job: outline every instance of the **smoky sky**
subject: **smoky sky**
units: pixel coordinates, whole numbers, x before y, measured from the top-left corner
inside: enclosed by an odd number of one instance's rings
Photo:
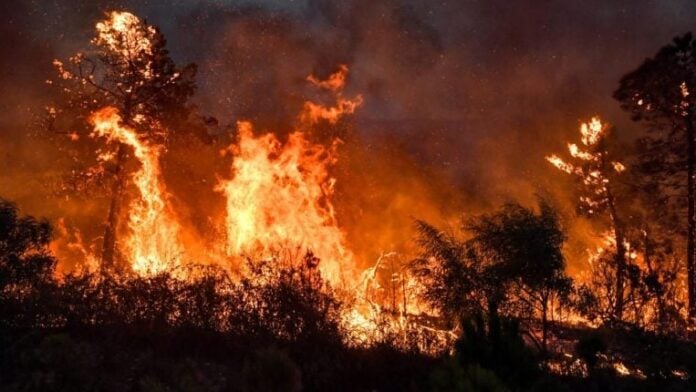
[[[640,131],[610,96],[622,75],[632,70],[673,38],[696,28],[696,3],[692,0],[670,0],[422,1],[296,1],[166,0],[150,1],[4,0],[0,6],[0,89],[0,149],[0,195],[28,201],[27,189],[41,188],[37,169],[54,167],[56,158],[31,130],[32,118],[48,102],[44,82],[52,73],[50,61],[88,48],[95,22],[110,10],[128,10],[160,27],[176,62],[198,64],[198,89],[195,100],[201,112],[214,116],[224,125],[245,118],[266,129],[289,124],[310,92],[304,79],[311,73],[326,77],[341,63],[351,67],[345,96],[363,95],[364,102],[353,118],[365,149],[378,151],[386,145],[405,153],[412,164],[444,177],[453,190],[486,204],[510,198],[523,198],[553,185],[559,176],[542,160],[545,155],[562,150],[581,122],[596,114],[615,125],[626,144]],[[27,187],[17,187],[17,180],[26,181]]]

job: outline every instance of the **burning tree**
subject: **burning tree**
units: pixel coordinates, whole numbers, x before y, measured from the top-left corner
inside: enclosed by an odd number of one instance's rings
[[[330,174],[330,167],[336,163],[339,140],[334,138],[328,146],[311,140],[312,129],[320,122],[334,124],[345,115],[351,114],[363,102],[360,94],[352,99],[343,98],[342,93],[349,67],[341,66],[324,82],[311,75],[307,78],[310,83],[333,94],[336,100],[335,106],[326,106],[307,101],[298,116],[296,127],[284,143],[273,133],[256,135],[250,122],[240,121],[237,125],[237,141],[227,150],[234,154],[231,179],[221,179],[216,189],[225,195],[226,201],[226,240],[225,249],[228,256],[251,254],[263,258],[271,257],[283,249],[311,250],[321,261],[319,268],[324,279],[337,286],[352,282],[353,254],[347,246],[344,234],[338,224],[332,199],[334,191],[335,180]]]
[[[582,123],[580,129],[582,146],[569,142],[568,147],[573,162],[567,162],[555,154],[545,158],[559,169],[580,179],[581,183],[578,208],[581,213],[590,217],[608,215],[611,225],[614,243],[616,248],[615,261],[616,265],[614,311],[614,318],[622,320],[624,301],[624,282],[626,270],[626,229],[617,208],[615,177],[625,171],[625,167],[621,162],[611,159],[607,141],[609,130],[608,126],[602,123],[598,117],[593,117],[589,123]]]
[[[128,218],[129,234],[122,243],[122,248],[126,251],[133,270],[142,275],[154,275],[164,272],[173,273],[179,265],[182,248],[179,242],[180,226],[173,212],[168,207],[166,189],[162,183],[159,161],[160,150],[157,145],[152,145],[141,140],[134,129],[120,124],[121,119],[114,107],[107,107],[91,115],[90,120],[94,125],[94,136],[103,137],[110,141],[132,148],[134,156],[140,164],[140,169],[134,173],[132,178],[138,190],[138,196],[130,203]]]
[[[77,129],[85,130],[85,117],[96,110],[107,106],[117,108],[122,124],[135,130],[138,138],[160,143],[167,137],[165,129],[186,119],[191,109],[187,102],[194,92],[195,65],[191,64],[178,68],[167,51],[165,38],[156,27],[130,13],[113,11],[105,19],[96,24],[97,35],[92,39],[93,51],[74,54],[66,64],[58,60],[53,61],[59,76],[56,84],[62,87],[66,99],[57,108],[49,107],[50,125],[54,130],[64,130],[74,141],[81,137]],[[110,184],[110,203],[104,234],[102,252],[102,266],[109,267],[114,265],[116,250],[116,238],[124,187],[126,182],[126,164],[130,158],[127,147],[122,141],[117,141],[113,151],[105,150],[100,156],[98,169],[91,168],[90,173],[101,173]]]
[[[423,221],[417,221],[418,243],[421,249],[421,255],[411,262],[411,271],[414,277],[421,283],[422,289],[419,294],[425,303],[438,310],[447,321],[454,321],[466,314],[473,314],[483,310],[484,305],[496,303],[500,286],[489,284],[490,274],[487,273],[487,267],[467,243],[450,234],[443,232]]]
[[[694,113],[695,100],[692,92],[696,86],[696,42],[690,33],[675,39],[672,44],[665,46],[652,58],[648,59],[639,67],[622,78],[614,96],[621,104],[624,109],[631,113],[634,120],[648,124],[649,135],[639,140],[639,146],[641,150],[639,167],[660,194],[665,195],[665,199],[680,200],[677,209],[682,211],[686,221],[686,259],[688,298],[688,313],[690,319],[696,316],[696,184],[693,179],[696,174],[696,127]],[[662,209],[669,205],[664,201]]]

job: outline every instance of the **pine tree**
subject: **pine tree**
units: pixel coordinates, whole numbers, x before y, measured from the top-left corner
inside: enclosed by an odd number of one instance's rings
[[[649,132],[647,136],[639,140],[640,157],[640,167],[645,175],[649,177],[661,193],[680,200],[678,207],[683,213],[686,230],[686,259],[689,319],[696,317],[695,253],[696,217],[696,187],[694,181],[696,170],[696,130],[694,122],[695,95],[691,93],[696,87],[696,42],[690,33],[683,36],[675,38],[671,44],[661,48],[655,56],[646,60],[642,65],[622,78],[614,96],[626,111],[630,112],[634,120],[646,124]]]
[[[561,250],[566,238],[557,213],[548,202],[539,198],[539,213],[515,203],[509,203],[494,213],[475,217],[465,224],[465,228],[472,234],[471,243],[490,260],[489,271],[502,286],[508,286],[512,289],[507,294],[507,298],[517,300],[541,315],[542,337],[542,349],[546,352],[551,299],[565,297],[573,283],[565,273],[565,261]]]
[[[74,139],[79,138],[76,128],[88,133],[85,118],[93,111],[107,106],[116,107],[125,125],[137,130],[141,137],[157,143],[163,143],[167,136],[166,130],[187,119],[191,109],[187,102],[194,92],[195,65],[190,64],[178,69],[167,50],[165,38],[156,27],[128,12],[110,12],[106,19],[96,24],[96,37],[91,40],[92,50],[72,56],[67,64],[55,59],[54,64],[58,72],[58,79],[55,84],[61,88],[65,99],[59,106],[49,108],[51,127],[68,129]],[[113,151],[105,151],[101,153],[100,169],[91,168],[89,174],[100,173],[110,184],[110,200],[102,247],[102,266],[108,268],[114,267],[116,255],[116,239],[121,205],[126,178],[125,165],[130,157],[124,145],[118,144]]]

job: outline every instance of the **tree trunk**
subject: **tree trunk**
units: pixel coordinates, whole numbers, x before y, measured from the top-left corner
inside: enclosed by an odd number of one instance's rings
[[[624,300],[624,282],[626,266],[626,252],[624,242],[624,237],[622,229],[615,228],[615,238],[617,243],[616,262],[617,266],[616,275],[616,288],[615,311],[614,313],[617,320],[622,320],[623,316]]]
[[[115,162],[115,166],[114,180],[112,186],[109,210],[105,227],[102,249],[102,258],[101,267],[102,273],[115,269],[116,243],[116,231],[118,227],[118,223],[120,212],[121,200],[125,181],[124,176],[125,172],[124,167],[126,151],[124,145],[120,144],[117,151]]]
[[[696,161],[696,142],[694,139],[694,127],[691,110],[689,110],[686,119],[687,149],[687,253],[686,257],[688,301],[688,308],[689,324],[691,324],[694,317],[696,317],[696,289],[694,286],[694,267],[695,269],[694,260],[696,220],[694,215],[696,203],[694,188],[694,173]]]
[[[643,237],[644,241],[644,260],[648,270],[649,274],[653,276],[657,279],[658,277],[652,265],[652,246],[650,240],[650,232],[648,227],[646,226],[643,231],[644,235]],[[654,294],[656,298],[658,314],[658,321],[659,329],[661,332],[665,324],[665,313],[664,294],[659,285],[659,280],[655,289]]]
[[[123,144],[119,144],[115,160],[115,166],[114,181],[112,185],[109,210],[105,227],[104,238],[102,248],[102,259],[101,268],[102,272],[119,267],[115,265],[116,254],[117,232],[120,214],[121,201],[125,182],[125,172],[124,167],[126,159],[126,149]],[[123,124],[129,127],[131,119],[131,98],[125,98],[123,107],[120,110]]]
[[[626,265],[626,251],[624,242],[625,240],[622,223],[618,216],[616,209],[614,196],[607,185],[607,202],[613,226],[616,245],[616,254],[615,258],[616,266],[616,287],[614,313],[615,319],[620,321],[623,317],[624,299],[624,285]]]
[[[407,276],[402,265],[402,273],[401,280],[402,284],[403,304],[403,315],[406,316],[407,314],[407,303],[406,282]]]
[[[548,296],[543,294],[542,299],[542,345],[544,353],[547,353],[547,344],[548,322]]]

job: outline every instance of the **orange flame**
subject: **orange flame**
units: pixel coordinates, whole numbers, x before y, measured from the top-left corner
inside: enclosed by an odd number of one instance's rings
[[[254,137],[251,124],[241,121],[238,125],[238,143],[232,148],[237,152],[232,165],[232,179],[221,181],[217,189],[224,193],[227,201],[226,230],[227,238],[226,251],[229,256],[251,254],[263,257],[271,257],[281,250],[297,248],[311,251],[321,259],[320,270],[324,278],[333,283],[339,283],[352,256],[345,243],[344,234],[337,224],[331,199],[334,181],[328,174],[328,167],[335,162],[335,149],[337,141],[329,148],[309,142],[301,131],[291,134],[284,146],[272,133]]]
[[[157,33],[153,26],[145,26],[139,18],[132,13],[120,11],[113,11],[108,14],[109,18],[96,24],[97,36],[93,41],[96,45],[103,45],[110,49],[111,51],[124,59],[131,59],[136,57],[141,54],[151,55],[153,48],[152,37]],[[152,73],[151,64],[149,63],[138,69],[145,77],[149,77]],[[141,26],[145,28],[138,28]]]
[[[319,80],[315,75],[309,75],[307,79],[310,83],[318,87],[336,92],[342,90],[345,85],[349,69],[345,64],[341,64],[336,72],[330,75],[328,79],[324,80]]]
[[[601,169],[605,161],[607,152],[601,149],[597,149],[599,143],[606,134],[608,127],[602,123],[599,117],[595,116],[587,123],[582,123],[580,127],[580,131],[582,146],[572,143],[568,143],[568,149],[571,157],[577,159],[578,163],[572,163],[565,160],[554,154],[546,157],[545,159],[558,169],[572,175],[580,177],[585,185],[594,189],[596,194],[599,195],[606,193],[610,180],[608,171],[602,171]],[[589,208],[588,212],[592,213],[595,208],[598,207],[598,203],[591,198],[586,196],[582,196],[579,201],[584,205]],[[615,161],[606,162],[616,173],[620,173],[624,172],[626,168],[621,162]]]
[[[138,190],[138,195],[129,206],[128,226],[130,231],[126,237],[120,244],[121,250],[131,264],[133,270],[140,275],[152,275],[167,271],[174,272],[179,265],[182,252],[182,247],[179,241],[180,225],[166,203],[168,195],[162,182],[159,161],[160,149],[141,140],[134,129],[120,124],[121,119],[116,108],[106,107],[94,113],[89,119],[94,127],[93,136],[105,137],[110,141],[122,143],[132,148],[134,155],[142,166],[133,174],[132,179]]]
[[[139,137],[135,129],[123,123],[117,109],[106,107],[92,114],[93,136],[130,147],[139,165],[130,178],[136,191],[127,208],[127,231],[120,234],[119,250],[136,274],[147,276],[167,272],[180,279],[188,279],[192,277],[183,267],[183,255],[195,255],[198,262],[206,257],[195,249],[213,249],[215,261],[230,272],[230,263],[242,257],[283,261],[282,256],[298,257],[310,250],[319,260],[318,269],[323,279],[342,293],[346,302],[340,319],[348,341],[353,344],[370,344],[389,334],[417,331],[438,340],[443,348],[456,337],[452,331],[442,331],[413,322],[407,315],[421,311],[418,301],[413,298],[418,289],[405,273],[392,271],[388,281],[391,289],[392,305],[383,307],[385,287],[380,287],[378,272],[387,259],[397,257],[392,253],[384,254],[373,267],[359,273],[356,259],[337,220],[333,202],[335,180],[330,174],[330,169],[337,161],[338,138],[326,145],[311,142],[308,135],[313,126],[322,119],[334,124],[344,114],[352,113],[362,101],[360,95],[351,100],[340,97],[349,68],[342,67],[325,82],[309,76],[310,83],[334,93],[337,103],[333,108],[307,101],[298,118],[300,128],[289,135],[283,142],[273,133],[255,134],[250,122],[239,122],[236,142],[226,150],[233,154],[230,177],[220,180],[215,189],[225,197],[224,234],[223,241],[205,245],[198,238],[194,239],[171,209],[159,162],[162,149]],[[70,248],[80,252],[89,265],[90,271],[95,271],[93,252],[84,248],[78,238]],[[102,161],[113,157],[100,150],[96,152]],[[398,306],[394,305],[396,293],[400,296]]]
[[[307,100],[299,116],[300,123],[306,126],[310,126],[317,123],[321,120],[325,120],[334,125],[343,115],[354,113],[358,106],[362,105],[363,99],[361,94],[352,99],[347,99],[342,97],[342,91],[344,87],[348,72],[348,67],[345,65],[341,65],[338,71],[333,74],[326,80],[319,80],[313,75],[308,76],[307,79],[310,83],[320,88],[330,91],[336,95],[336,105],[332,107],[327,107]]]

